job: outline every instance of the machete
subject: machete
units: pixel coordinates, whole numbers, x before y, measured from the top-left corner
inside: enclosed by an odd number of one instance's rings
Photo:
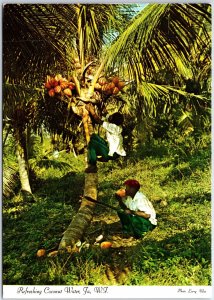
[[[100,205],[110,208],[116,211],[120,211],[121,209],[114,207],[108,204],[97,201],[94,199],[88,196],[84,196],[87,200],[97,204]]]

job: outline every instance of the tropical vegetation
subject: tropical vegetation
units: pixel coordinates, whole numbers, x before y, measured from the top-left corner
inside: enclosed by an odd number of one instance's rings
[[[211,97],[211,4],[181,4],[148,4],[142,10],[136,5],[100,4],[5,4],[3,14],[3,174],[4,280],[5,284],[112,284],[147,285],[210,285],[210,159]],[[116,217],[113,212],[105,211],[88,201],[85,195],[112,204],[115,200],[111,195],[127,176],[135,177],[144,183],[145,192],[157,206],[160,225],[142,241],[130,244],[130,250],[116,239],[115,246],[105,252],[93,243],[97,233],[104,232],[107,238],[113,238],[108,220],[115,221]],[[126,158],[115,163],[98,163],[98,173],[84,173],[88,142],[92,133],[97,132],[102,135],[102,130],[96,123],[96,118],[87,107],[91,106],[100,118],[107,112],[121,111],[124,116],[124,143],[128,154]],[[55,257],[43,255],[39,258],[36,254],[41,247],[46,254],[54,252]],[[91,277],[91,272],[95,268],[97,276]],[[123,270],[123,279],[116,279]],[[122,259],[122,266],[117,259],[121,254]],[[183,241],[188,241],[186,249]]]

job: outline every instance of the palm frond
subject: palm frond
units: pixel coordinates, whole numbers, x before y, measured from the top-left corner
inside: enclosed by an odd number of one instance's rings
[[[142,83],[142,89],[139,89],[139,93],[147,98],[151,97],[153,98],[157,98],[161,95],[163,96],[167,96],[169,93],[171,91],[180,95],[190,98],[195,98],[201,100],[207,100],[207,98],[202,95],[198,95],[191,93],[189,93],[181,89],[166,85],[158,85],[153,83],[143,82]]]
[[[192,118],[192,113],[187,111],[184,111],[183,109],[182,114],[178,120],[178,123],[179,125],[186,120],[190,120],[191,122]]]
[[[172,105],[176,97],[178,102],[178,95],[183,96],[191,100],[192,98],[193,103],[200,101],[203,103],[206,103],[207,97],[186,92],[180,88],[176,88],[172,86],[166,85],[160,85],[143,81],[141,81],[141,84],[137,87],[136,92],[138,96],[132,103],[133,107],[137,107],[141,106],[141,110],[142,114],[146,114],[156,115],[156,109],[157,105],[161,100],[163,107],[163,113],[167,113],[171,109]]]
[[[70,170],[71,168],[71,166],[67,163],[55,160],[56,159],[42,159],[32,162],[31,160],[31,164],[33,164],[33,166],[39,168],[43,168],[47,169],[50,168],[62,170]]]
[[[28,159],[34,158],[38,156],[41,152],[42,145],[40,141],[40,137],[39,136],[32,133],[31,132],[31,131],[28,127],[27,142],[27,147]]]
[[[35,87],[36,86],[27,85],[24,83],[13,83],[7,82],[10,80],[7,80],[3,85],[3,93],[4,97],[3,106],[3,112],[4,118],[14,119],[14,113],[19,105],[20,108],[21,106],[23,110],[26,110],[28,104],[38,98],[41,93],[43,93],[43,89]]]
[[[189,65],[189,60],[190,44],[197,39],[197,47],[200,48],[205,45],[203,41],[198,38],[198,29],[202,28],[203,32],[206,32],[206,28],[201,22],[202,17],[208,22],[210,22],[210,13],[208,10],[206,5],[182,4],[150,4],[130,23],[118,39],[108,51],[108,59],[107,66],[118,65],[122,73],[125,66],[130,70],[136,65],[142,64],[142,69],[138,68],[133,74],[138,82],[140,77],[143,76],[146,78],[160,66],[166,64],[173,69],[176,67],[176,58],[179,57],[185,65]]]
[[[49,68],[55,66],[60,71],[67,72],[67,68],[71,66],[74,56],[84,52],[84,56],[89,57],[97,55],[103,45],[107,40],[106,32],[110,34],[114,29],[119,30],[121,28],[122,16],[125,12],[120,11],[120,5],[103,5],[65,4],[8,4],[4,6],[3,38],[4,66],[4,73],[6,77],[9,75],[14,78],[18,77],[21,78],[25,77],[34,82],[46,74]],[[38,73],[33,71],[38,69]],[[78,23],[80,26],[78,30]],[[78,53],[78,47],[80,52]]]
[[[2,190],[3,194],[3,198],[7,198],[14,194],[14,186],[15,186],[18,179],[17,170],[14,166],[7,164],[4,163],[3,174],[3,186]]]

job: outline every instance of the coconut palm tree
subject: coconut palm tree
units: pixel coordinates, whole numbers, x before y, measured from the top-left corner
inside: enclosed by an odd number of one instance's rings
[[[26,193],[31,194],[31,190],[28,173],[28,165],[26,141],[26,132],[29,126],[36,128],[40,123],[36,117],[38,111],[43,113],[39,115],[40,121],[42,116],[47,119],[44,114],[44,110],[32,109],[39,107],[42,101],[35,100],[47,98],[42,87],[42,82],[45,78],[47,74],[51,75],[55,72],[70,76],[71,73],[76,86],[77,97],[84,96],[85,80],[85,68],[91,65],[91,59],[100,55],[101,47],[103,43],[113,39],[114,35],[120,31],[122,27],[121,23],[128,19],[130,14],[119,14],[119,5],[35,5],[17,4],[17,5],[4,5],[4,14],[3,37],[4,45],[3,49],[4,55],[4,112],[5,120],[9,120],[16,143],[16,149],[17,159],[19,163],[19,171],[22,189]],[[97,179],[97,174],[86,176],[86,194],[96,199]],[[60,103],[62,109],[67,109],[68,113],[66,116],[67,122],[63,125],[63,129],[66,129],[68,134],[70,133],[67,126],[69,120],[75,131],[76,123],[72,115],[68,120],[70,113],[69,100],[64,103]],[[90,126],[90,119],[86,110],[84,110],[84,114],[73,109],[78,118],[82,117],[87,141],[89,141],[88,122]],[[54,121],[48,122],[50,131],[53,132],[58,129],[55,125],[56,117]],[[86,209],[86,215],[92,217],[92,211],[89,213],[84,202],[80,210],[80,215]],[[76,59],[80,66],[72,71]],[[80,85],[83,78],[83,86]],[[106,35],[107,29],[110,33]]]
[[[189,49],[189,43],[194,40],[199,48],[207,45],[200,37],[195,27],[200,26],[201,30],[207,34],[206,27],[202,25],[201,20],[202,19],[208,22],[210,17],[210,6],[196,5],[159,5],[156,4],[148,6],[133,20],[128,24],[126,29],[118,38],[111,47],[106,49],[106,52],[99,67],[96,72],[86,95],[87,100],[93,98],[93,92],[97,81],[101,73],[104,69],[109,72],[118,67],[120,76],[128,76],[129,80],[135,79],[138,92],[141,96],[143,91],[144,98],[138,97],[138,106],[146,98],[149,106],[152,98],[161,94],[166,94],[170,91],[185,95],[187,93],[180,88],[178,89],[172,86],[162,86],[149,82],[155,72],[167,61],[169,69],[176,71],[187,68],[191,72],[187,66],[189,66],[189,61],[187,56]],[[91,212],[91,208],[88,202],[86,206],[88,210],[82,214],[75,216],[64,235],[60,244],[60,248],[70,244],[78,237],[90,220]],[[85,189],[84,194],[96,199],[96,191],[95,187],[97,180],[94,174],[87,174],[85,185],[87,188],[87,181],[95,196],[87,194],[89,190]],[[203,95],[194,95],[195,98],[203,99]],[[169,25],[166,28],[165,24]]]
[[[19,86],[30,82],[31,87],[37,83],[41,85],[41,76],[57,73],[64,73],[75,85],[75,93],[69,96],[63,94],[63,100],[68,110],[75,116],[82,119],[86,142],[90,141],[90,136],[94,129],[91,117],[85,107],[86,103],[92,103],[102,115],[104,101],[118,104],[122,97],[103,92],[96,91],[96,84],[102,76],[116,75],[134,83],[138,96],[132,106],[139,107],[144,107],[155,110],[155,101],[161,93],[169,98],[169,91],[186,95],[187,93],[179,87],[159,85],[152,81],[154,73],[167,63],[169,69],[173,72],[179,72],[187,69],[190,73],[188,56],[189,44],[197,41],[196,47],[200,48],[205,43],[201,39],[198,31],[207,32],[205,24],[210,23],[210,6],[206,4],[150,4],[135,17],[129,21],[126,17],[127,8],[132,9],[132,6],[107,5],[87,5],[83,4],[63,5],[6,5],[5,10],[7,9],[4,20],[4,51],[8,56],[6,60],[4,78],[9,78],[9,82],[13,84],[18,81]],[[64,248],[71,245],[80,238],[92,218],[94,204],[89,202],[84,198],[78,212],[65,232],[60,244],[59,248]],[[85,184],[84,195],[96,199],[98,178],[96,173],[88,173],[85,177]],[[20,67],[17,78],[14,72],[24,57],[26,64]],[[11,43],[17,58],[13,61],[14,56],[9,55]],[[81,109],[76,105],[72,107],[71,102],[82,101]],[[204,98],[200,95],[193,95],[200,100]],[[16,29],[21,30],[22,35],[17,35]],[[26,73],[26,65],[31,71]],[[46,90],[45,98],[49,97]],[[110,37],[108,43],[106,37]],[[58,101],[58,97],[53,96]]]
[[[16,144],[16,153],[19,166],[19,172],[22,190],[25,194],[32,195],[29,179],[29,171],[27,155],[26,138],[26,130],[32,121],[35,110],[35,100],[38,96],[39,89],[36,88],[41,86],[40,76],[46,73],[46,66],[50,64],[50,57],[45,57],[42,53],[47,52],[51,45],[55,48],[57,47],[57,40],[54,44],[52,39],[45,40],[45,30],[42,22],[33,26],[32,20],[26,17],[30,7],[26,5],[26,10],[19,5],[5,5],[4,10],[3,35],[3,51],[4,55],[3,66],[3,79],[4,77],[3,90],[4,97],[3,106],[3,112],[5,123],[9,122]],[[59,51],[55,51],[53,55],[53,60],[57,59],[57,55]],[[52,30],[55,34],[55,29]],[[36,13],[33,8],[33,12]]]

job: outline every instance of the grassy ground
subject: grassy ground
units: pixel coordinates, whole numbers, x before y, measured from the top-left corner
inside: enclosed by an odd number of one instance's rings
[[[4,202],[3,211],[3,284],[11,284],[42,285],[46,284],[79,285],[177,285],[211,285],[211,237],[210,150],[196,152],[186,160],[175,160],[157,150],[155,156],[150,157],[148,152],[139,151],[116,163],[98,163],[99,171],[99,200],[115,206],[118,205],[113,195],[125,179],[134,178],[142,183],[142,190],[152,202],[158,214],[158,227],[141,240],[136,240],[124,238],[120,235],[118,217],[114,211],[97,206],[95,212],[93,220],[84,237],[83,242],[89,247],[82,247],[80,253],[66,254],[59,256],[38,258],[36,254],[38,249],[45,248],[47,253],[56,249],[64,231],[67,227],[79,206],[79,199],[83,193],[84,179],[84,157],[75,158],[72,154],[60,153],[59,160],[45,161],[41,162],[39,166],[34,167],[35,175],[32,186],[37,203],[29,204],[23,204],[20,194]],[[95,239],[102,232],[104,239],[112,241],[113,245],[111,249],[101,249],[98,245],[94,245]]]

